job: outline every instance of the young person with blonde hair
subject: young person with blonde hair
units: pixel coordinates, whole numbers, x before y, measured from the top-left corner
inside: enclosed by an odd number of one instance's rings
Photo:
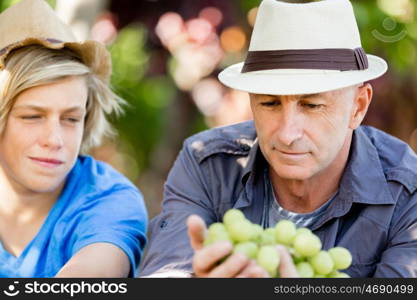
[[[106,115],[121,113],[123,101],[110,90],[108,82],[111,72],[111,60],[108,52],[102,44],[94,41],[76,42],[70,30],[58,18],[50,7],[42,0],[24,0],[0,14],[0,74],[0,191],[0,277],[134,277],[146,240],[147,214],[141,193],[129,180],[108,165],[84,154],[92,147],[99,145],[103,137],[113,133]]]

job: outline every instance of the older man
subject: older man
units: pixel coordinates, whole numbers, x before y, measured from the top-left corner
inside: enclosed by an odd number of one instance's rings
[[[187,140],[172,169],[166,182],[162,212],[152,221],[150,245],[141,276],[185,276],[192,275],[204,277],[261,277],[267,275],[260,267],[243,256],[235,254],[222,261],[232,250],[231,243],[219,243],[206,247],[201,246],[206,225],[222,220],[223,213],[230,208],[238,208],[253,222],[268,228],[283,219],[290,219],[299,226],[306,226],[321,238],[324,250],[338,245],[349,249],[353,257],[353,263],[346,271],[351,277],[417,277],[417,156],[405,143],[374,128],[361,126],[372,98],[372,86],[367,81],[381,76],[387,69],[386,63],[379,57],[366,55],[362,47],[351,3],[347,0],[327,0],[304,4],[286,3],[274,0],[264,0],[260,6],[246,62],[228,67],[218,76],[226,86],[249,92],[254,121],[214,129],[195,135]],[[284,262],[280,267],[280,275],[289,277],[298,276],[285,250],[280,249]]]

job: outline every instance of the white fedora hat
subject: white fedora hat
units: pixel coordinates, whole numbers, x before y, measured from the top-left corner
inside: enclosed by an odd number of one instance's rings
[[[219,80],[228,87],[256,94],[286,95],[309,94],[324,92],[350,86],[376,78],[384,74],[387,69],[387,64],[383,59],[373,55],[367,55],[361,45],[360,35],[351,3],[347,0],[325,0],[308,3],[291,3],[274,0],[263,0],[259,8],[250,43],[248,54],[245,61],[228,67],[219,74]]]

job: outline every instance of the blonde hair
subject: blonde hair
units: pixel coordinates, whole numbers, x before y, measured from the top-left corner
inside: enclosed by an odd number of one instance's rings
[[[123,111],[121,107],[126,102],[115,94],[111,89],[108,84],[99,79],[80,59],[75,53],[68,49],[53,50],[38,45],[22,47],[10,53],[5,63],[5,67],[0,73],[0,133],[3,132],[8,116],[15,102],[17,96],[25,90],[34,87],[55,82],[69,76],[85,76],[88,90],[88,95],[83,138],[80,151],[85,154],[91,147],[99,146],[104,136],[110,136],[114,134],[112,127],[107,119],[107,115],[114,113],[118,115]]]

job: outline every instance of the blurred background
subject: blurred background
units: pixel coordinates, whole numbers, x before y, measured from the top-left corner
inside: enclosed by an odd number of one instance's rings
[[[164,181],[186,137],[203,130],[251,119],[251,115],[247,94],[229,89],[221,85],[217,79],[217,74],[226,66],[244,60],[260,0],[242,0],[236,1],[208,0],[49,0],[51,4],[66,23],[70,24],[79,39],[94,39],[105,43],[111,52],[113,60],[112,86],[114,90],[130,104],[123,117],[112,121],[119,134],[115,139],[105,141],[102,146],[93,150],[91,154],[98,159],[108,162],[134,182],[143,193],[150,217],[155,216],[160,210]],[[387,74],[373,82],[375,95],[364,123],[388,132],[406,142],[417,152],[417,0],[352,0],[360,29],[363,46],[367,52],[381,56],[387,60],[390,68]],[[1,11],[20,0],[0,0]],[[309,2],[300,0],[287,2]]]

